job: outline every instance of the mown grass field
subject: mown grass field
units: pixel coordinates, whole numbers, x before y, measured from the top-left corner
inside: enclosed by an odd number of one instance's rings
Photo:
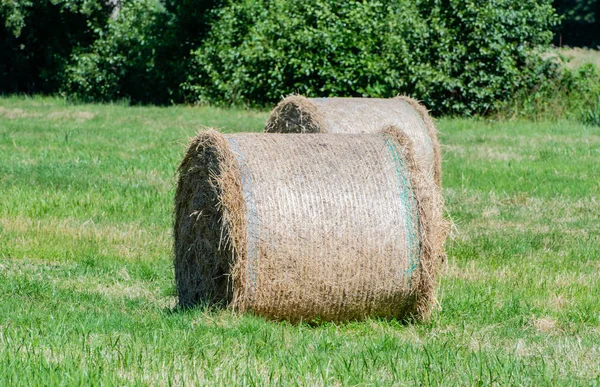
[[[167,108],[108,105],[73,105],[51,98],[1,98],[0,103],[0,385],[440,385],[587,385],[600,383],[600,129],[569,122],[490,122],[482,120],[442,119],[439,123],[444,155],[444,183],[449,215],[455,224],[448,246],[449,260],[442,273],[440,307],[429,324],[407,325],[394,321],[371,320],[340,325],[328,324],[315,327],[273,322],[228,311],[176,310],[171,259],[171,215],[176,169],[189,138],[205,124],[229,131],[260,131],[268,113],[210,108],[174,107]]]

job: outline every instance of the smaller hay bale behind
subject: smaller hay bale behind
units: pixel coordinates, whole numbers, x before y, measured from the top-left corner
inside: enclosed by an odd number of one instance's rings
[[[293,95],[283,99],[270,114],[265,127],[265,132],[272,133],[345,133],[349,134],[366,133],[376,133],[389,126],[394,126],[400,129],[412,140],[415,150],[415,157],[420,164],[431,172],[439,186],[441,183],[441,151],[437,136],[437,130],[434,122],[425,106],[414,99],[407,96],[400,96],[390,99],[368,98],[308,98],[298,95]]]
[[[213,130],[200,133],[191,143],[181,164],[175,202],[174,244],[176,281],[180,305],[187,306],[202,303],[227,303],[238,311],[249,311],[274,319],[339,321],[359,319],[369,316],[426,319],[434,303],[436,270],[445,236],[440,189],[427,174],[419,169],[413,155],[411,141],[400,129],[388,128],[383,133],[341,136],[329,134],[247,134],[223,135]]]

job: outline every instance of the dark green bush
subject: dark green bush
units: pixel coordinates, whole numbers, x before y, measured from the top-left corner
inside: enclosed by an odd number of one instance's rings
[[[278,101],[281,96],[296,92],[316,96],[356,96],[389,97],[399,93],[407,93],[423,100],[436,113],[465,114],[484,113],[494,107],[495,101],[509,97],[514,91],[529,85],[546,70],[535,48],[549,42],[552,36],[550,29],[557,19],[550,1],[480,0],[467,2],[456,0],[380,1],[288,0],[243,0],[231,2],[213,13],[215,19],[211,31],[200,48],[194,51],[190,76],[184,86],[190,101],[217,103],[268,104]]]
[[[91,47],[74,53],[62,89],[65,94],[76,99],[92,101],[109,101],[119,99],[128,99],[135,102],[163,104],[183,101],[179,85],[186,79],[187,61],[191,48],[198,46],[208,27],[204,19],[205,12],[220,3],[215,0],[167,0],[163,2],[156,0],[124,0],[118,14],[110,20],[105,28],[97,33],[101,36]]]
[[[92,44],[96,38],[95,30],[103,28],[111,9],[104,1],[90,0],[21,0],[19,1],[0,1],[0,93],[15,93],[54,92],[63,80],[64,69],[73,50],[79,47],[86,47]]]
[[[595,126],[600,126],[600,94],[592,101],[592,106],[587,109],[583,110],[580,117],[580,121],[586,125]]]
[[[559,21],[550,0],[531,1],[509,0],[481,0],[471,1],[449,0],[425,0],[418,2],[424,16],[429,18],[428,52],[426,61],[430,67],[436,69],[440,75],[429,77],[425,73],[412,93],[430,103],[437,112],[455,114],[485,114],[493,110],[497,103],[510,98],[516,91],[529,88],[541,78],[552,74],[552,67],[542,60],[539,50],[547,46],[552,37],[551,27]]]
[[[159,38],[166,22],[166,15],[160,3],[154,0],[125,1],[116,17],[110,19],[104,31],[98,31],[99,37],[89,49],[75,52],[72,57],[72,65],[68,67],[65,83],[63,89],[69,96],[84,100],[107,101],[125,98],[142,99],[154,95],[158,98],[164,98],[168,92],[161,83],[154,59],[156,51],[161,42]]]
[[[59,84],[66,95],[83,100],[107,101],[125,98],[135,102],[164,103],[184,101],[235,104],[266,105],[278,101],[282,96],[295,92],[316,96],[357,96],[386,97],[406,93],[423,100],[437,114],[482,114],[498,108],[498,101],[506,101],[513,95],[539,87],[540,79],[553,79],[554,68],[540,58],[537,48],[551,40],[551,27],[558,21],[549,1],[483,0],[394,0],[390,1],[278,0],[122,0],[120,12],[110,19],[111,8],[106,1],[84,0],[24,0],[0,2],[0,92],[55,92]]]
[[[248,1],[230,5],[215,15],[218,19],[204,44],[194,53],[192,74],[186,88],[202,101],[244,103],[265,103],[277,101],[282,95],[294,92],[316,95],[368,95],[377,96],[390,95],[410,81],[400,76],[414,71],[410,66],[418,52],[411,53],[411,45],[426,27],[415,7],[402,8],[395,4],[385,5],[383,1],[360,2],[310,1]]]

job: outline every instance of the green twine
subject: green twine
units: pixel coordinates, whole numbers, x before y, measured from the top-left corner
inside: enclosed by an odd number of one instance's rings
[[[397,145],[396,141],[388,138],[386,144],[392,155],[395,166],[399,192],[404,214],[404,226],[407,234],[407,252],[408,266],[406,273],[409,277],[409,287],[412,287],[412,276],[415,269],[419,266],[421,257],[420,232],[420,226],[418,220],[417,204],[411,181],[408,176],[408,164],[402,153],[398,151]]]

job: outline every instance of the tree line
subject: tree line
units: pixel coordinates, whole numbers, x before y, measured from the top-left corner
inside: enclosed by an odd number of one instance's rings
[[[182,102],[260,106],[268,105],[293,92],[314,96],[354,96],[387,97],[402,93],[422,99],[437,114],[484,114],[494,108],[497,101],[504,100],[552,75],[553,64],[542,59],[540,52],[560,33],[564,39],[572,39],[561,27],[559,12],[566,16],[563,22],[596,23],[598,0],[574,2],[544,0],[532,1],[510,0],[391,0],[350,1],[324,0],[23,0],[0,2],[0,93],[61,93],[77,101],[110,101],[127,99],[134,103],[170,104]]]

